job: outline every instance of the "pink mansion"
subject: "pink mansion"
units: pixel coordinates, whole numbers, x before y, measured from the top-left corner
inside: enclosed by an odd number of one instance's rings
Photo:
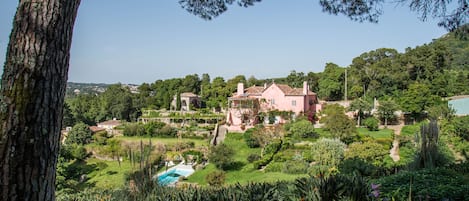
[[[264,86],[253,86],[245,89],[243,83],[238,83],[237,91],[233,96],[228,99],[227,123],[229,126],[229,130],[239,130],[243,127],[247,128],[259,123],[259,113],[263,112],[267,113],[274,110],[291,112],[293,117],[303,114],[308,115],[313,115],[321,109],[321,105],[318,102],[316,93],[310,91],[306,80],[303,84],[303,88],[291,88],[289,85],[273,83],[269,85],[265,84]],[[282,123],[285,121],[280,117],[276,117],[276,123]]]

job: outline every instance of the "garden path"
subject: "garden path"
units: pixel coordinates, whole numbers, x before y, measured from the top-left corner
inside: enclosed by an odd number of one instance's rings
[[[224,141],[227,131],[227,127],[224,125],[220,125],[218,129],[218,137],[216,139],[216,144],[218,144]]]
[[[395,162],[400,160],[399,151],[399,141],[397,137],[395,136],[399,136],[404,125],[404,123],[402,122],[398,125],[388,125],[387,128],[393,130],[395,135],[391,150],[390,151],[390,156]]]
[[[228,127],[225,125],[217,125],[214,132],[217,132],[214,136],[210,142],[210,144],[215,146],[224,141],[226,135],[228,131]]]

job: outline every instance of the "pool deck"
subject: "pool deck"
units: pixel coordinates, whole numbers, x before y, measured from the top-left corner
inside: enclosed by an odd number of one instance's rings
[[[181,163],[173,167],[172,167],[165,171],[161,172],[154,176],[153,175],[153,179],[157,179],[158,180],[160,176],[164,174],[174,170],[174,171],[178,171],[178,170],[183,172],[187,173],[187,174],[183,176],[187,177],[194,173],[196,171],[192,168],[193,164],[184,164],[184,162],[181,162]],[[164,184],[170,187],[174,187],[178,181],[177,179],[176,181],[166,184]]]
[[[462,99],[469,98],[469,95],[457,95],[459,96],[455,96],[443,98],[446,100],[457,100]]]

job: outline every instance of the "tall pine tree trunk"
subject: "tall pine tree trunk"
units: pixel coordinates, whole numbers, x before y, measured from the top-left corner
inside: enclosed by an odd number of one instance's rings
[[[80,0],[20,0],[14,20],[5,62],[0,95],[0,200],[55,200],[55,173],[58,153],[64,97],[66,86],[73,28]]]

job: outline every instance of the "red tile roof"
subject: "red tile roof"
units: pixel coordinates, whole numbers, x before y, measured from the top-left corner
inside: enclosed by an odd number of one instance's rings
[[[199,97],[197,95],[191,92],[184,92],[186,93],[181,93],[180,96],[183,97]]]
[[[105,130],[105,128],[103,128],[95,126],[91,126],[89,127],[92,132],[94,133]]]
[[[304,95],[303,92],[303,88],[292,88],[289,86],[285,84],[276,84],[282,92],[286,95],[290,95],[295,96],[300,95]],[[308,90],[307,94],[310,95],[315,95],[315,93],[309,90]]]
[[[250,87],[246,89],[245,88],[245,93],[247,93],[249,95],[261,95],[264,90],[264,87],[258,86],[252,86]]]
[[[293,88],[290,92],[285,95],[304,95],[303,93],[303,89],[301,88]],[[309,90],[308,90],[308,95],[314,95],[317,94],[313,92]]]
[[[290,93],[293,89],[289,86],[285,84],[276,84],[277,86],[285,95],[290,94]]]
[[[244,98],[255,95],[260,96],[265,90],[266,89],[273,85],[276,85],[285,95],[290,96],[299,96],[304,95],[303,92],[303,88],[293,88],[286,84],[279,84],[273,83],[268,85],[267,84],[266,88],[263,86],[252,86],[244,90],[244,94],[238,96],[236,92],[231,96],[234,98]],[[313,92],[309,90],[308,90],[308,95],[315,95],[317,94]]]
[[[98,123],[98,125],[105,125],[116,126],[121,125],[121,121],[119,120],[109,120],[107,121],[106,121]]]

